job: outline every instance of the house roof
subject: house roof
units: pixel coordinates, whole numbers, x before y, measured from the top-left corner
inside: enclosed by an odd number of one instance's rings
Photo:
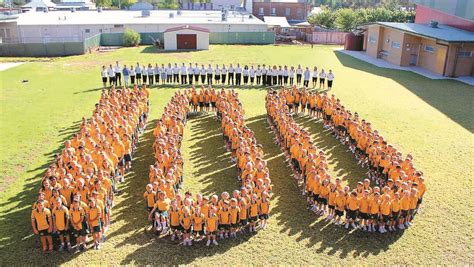
[[[144,17],[140,11],[112,10],[104,10],[100,12],[89,10],[91,11],[77,11],[73,13],[66,11],[54,11],[46,13],[42,12],[24,13],[18,15],[17,23],[19,26],[28,25],[109,25],[121,24],[122,25],[134,24],[185,25],[199,24],[202,25],[237,25],[264,26],[266,23],[255,17],[249,18],[249,15],[242,16],[236,12],[230,12],[227,21],[222,21],[221,11],[182,11],[182,15],[177,15],[177,11],[173,10],[151,10],[149,16]],[[58,17],[63,17],[66,16],[67,20],[58,20]],[[174,14],[173,18],[168,17],[170,13]]]
[[[268,16],[264,16],[263,18],[265,22],[269,26],[279,26],[283,28],[289,28],[291,27],[286,18],[286,17]]]
[[[208,29],[195,26],[185,25],[186,26],[175,27],[169,28],[164,31],[165,33],[167,32],[171,32],[183,30],[191,30],[205,32],[209,33],[210,31]]]
[[[34,0],[22,6],[22,8],[35,8],[39,7],[46,8],[52,8],[56,6],[54,3],[48,0]]]
[[[378,22],[374,24],[376,24],[395,29],[400,30],[412,34],[424,37],[442,41],[450,43],[474,43],[474,33],[466,31],[445,25],[439,24],[437,28],[434,28],[427,24],[407,23],[381,22]]]

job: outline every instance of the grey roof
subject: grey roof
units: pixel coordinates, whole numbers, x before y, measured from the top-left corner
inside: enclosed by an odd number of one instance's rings
[[[474,33],[472,32],[466,31],[445,25],[441,24],[438,25],[438,28],[433,28],[429,25],[425,24],[409,23],[380,22],[379,22],[375,23],[387,27],[393,28],[413,34],[429,38],[443,41],[451,43],[461,42],[470,43],[474,43]]]

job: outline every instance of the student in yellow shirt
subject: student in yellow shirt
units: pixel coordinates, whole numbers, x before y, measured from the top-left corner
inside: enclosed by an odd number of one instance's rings
[[[230,226],[230,217],[229,202],[227,200],[220,202],[222,203],[219,212],[218,210],[219,222],[219,228],[220,232],[219,234],[221,239],[230,237],[229,236]]]
[[[362,227],[363,231],[367,231],[367,227],[369,218],[369,191],[367,190],[363,190],[361,198],[359,198],[359,210],[358,217],[360,220],[360,224]]]
[[[397,193],[394,193],[394,197],[392,201],[391,202],[391,214],[392,212],[391,220],[389,228],[390,231],[395,231],[399,218],[401,205],[400,207],[400,196],[399,192],[395,192]]]
[[[410,191],[408,190],[404,190],[403,193],[403,195],[400,200],[400,206],[401,210],[399,220],[399,228],[403,230],[404,229],[410,225],[407,226],[406,222],[409,215],[410,205]]]
[[[347,199],[346,206],[346,221],[345,228],[348,229],[350,224],[353,228],[357,228],[355,224],[357,218],[357,214],[359,209],[359,201],[357,198],[357,193],[356,191],[352,191]]]
[[[374,192],[373,196],[371,196],[369,203],[369,213],[368,230],[370,232],[375,232],[376,230],[376,225],[379,220],[380,208],[380,193],[378,192]]]
[[[390,195],[386,194],[385,195],[384,194],[380,203],[380,210],[381,218],[379,228],[379,232],[382,233],[386,233],[386,225],[390,222],[391,212],[391,199]]]
[[[255,232],[256,230],[256,225],[258,218],[259,207],[259,203],[258,198],[256,194],[254,194],[251,196],[251,200],[249,204],[249,231],[251,232]]]
[[[344,190],[341,189],[336,196],[335,201],[335,211],[334,222],[336,225],[340,225],[342,223],[341,220],[344,214],[344,212],[346,205],[346,198]]]
[[[70,251],[71,247],[69,236],[69,212],[67,207],[62,203],[62,199],[58,197],[55,202],[55,206],[52,211],[53,223],[53,232],[57,233],[60,239],[61,244],[58,250],[62,252],[65,248],[65,239],[67,243],[67,250]]]
[[[170,204],[169,217],[170,224],[170,228],[172,233],[171,240],[173,241],[178,237],[179,239],[181,235],[180,218],[180,211],[177,200],[173,199]]]
[[[72,227],[72,233],[76,240],[76,250],[86,250],[86,239],[87,233],[84,224],[86,213],[85,209],[81,205],[79,199],[74,199],[69,211],[70,215],[70,223]]]
[[[159,233],[166,233],[167,231],[168,209],[169,211],[171,200],[166,197],[166,193],[160,190],[157,194],[158,198],[152,209],[149,214],[149,220],[152,220],[156,232]]]
[[[212,206],[209,210],[209,215],[206,219],[206,221],[205,226],[206,224],[207,241],[206,246],[210,246],[211,242],[215,245],[219,245],[218,244],[216,240],[216,234],[218,227],[219,220],[219,216],[216,214],[217,208]]]
[[[44,207],[43,201],[37,201],[36,208],[32,210],[31,217],[31,223],[33,230],[34,234],[39,235],[43,250],[44,253],[48,252],[52,252],[53,246],[51,234],[53,227],[52,221],[51,214],[50,210]]]
[[[230,209],[229,207],[230,215],[230,237],[232,237],[236,238],[237,236],[236,234],[239,227],[239,220],[240,212],[240,208],[238,205],[237,199],[235,198],[231,198],[230,203]]]
[[[95,200],[91,199],[89,202],[89,208],[87,212],[87,217],[89,225],[91,228],[93,234],[94,242],[94,249],[98,250],[100,247],[101,234],[102,230],[101,227],[101,223],[102,211],[100,206],[98,206]]]
[[[189,207],[185,206],[182,210],[180,217],[180,224],[182,229],[183,237],[183,245],[186,246],[186,245],[191,246],[192,244],[191,236],[192,232],[192,227],[191,229],[192,224],[192,220],[191,211]]]
[[[411,222],[415,214],[417,206],[418,206],[419,198],[418,191],[416,188],[412,187],[410,191],[410,199],[409,212],[407,218],[405,222],[405,226],[407,227],[412,225],[412,222]]]
[[[327,216],[325,221],[332,221],[332,220],[335,216],[335,200],[338,193],[337,190],[336,186],[334,183],[330,183],[329,189],[330,188],[328,195],[328,216]]]
[[[259,211],[260,227],[261,229],[265,229],[266,228],[267,220],[269,219],[270,205],[270,198],[267,192],[263,192],[262,195],[261,200],[259,203]]]
[[[248,205],[246,197],[242,196],[240,199],[240,211],[239,215],[240,223],[240,230],[244,232],[245,232],[245,228],[247,227],[248,223]]]
[[[204,238],[205,234],[204,227],[206,216],[202,213],[201,208],[198,204],[195,209],[193,214],[192,215],[192,223],[194,238],[195,241],[200,241]]]

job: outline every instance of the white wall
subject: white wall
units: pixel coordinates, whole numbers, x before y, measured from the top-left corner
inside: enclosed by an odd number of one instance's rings
[[[164,35],[164,49],[167,50],[177,50],[177,34],[196,34],[197,36],[197,50],[208,50],[209,48],[209,33],[200,31],[196,31],[188,29],[182,29],[184,30],[180,30],[171,32],[165,32]]]
[[[28,43],[41,42],[42,38],[47,37],[54,39],[66,38],[69,39],[77,38],[80,40],[101,33],[110,33],[123,32],[126,27],[132,28],[138,32],[164,32],[167,28],[185,26],[185,24],[134,24],[124,25],[123,27],[115,28],[114,25],[108,24],[99,24],[89,25],[18,25],[20,37],[28,37],[23,39],[23,42]],[[211,32],[266,32],[268,27],[264,24],[255,25],[249,24],[212,23],[214,24],[190,24],[190,25],[208,29]],[[85,33],[87,29],[89,32]]]

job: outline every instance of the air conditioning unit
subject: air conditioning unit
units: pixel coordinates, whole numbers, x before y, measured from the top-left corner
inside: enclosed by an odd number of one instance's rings
[[[177,13],[178,16],[182,15],[182,10],[178,10]]]
[[[146,17],[150,16],[150,11],[148,10],[142,10],[141,13],[142,17]]]
[[[170,12],[172,13],[169,13],[169,18],[174,18],[174,13]]]

